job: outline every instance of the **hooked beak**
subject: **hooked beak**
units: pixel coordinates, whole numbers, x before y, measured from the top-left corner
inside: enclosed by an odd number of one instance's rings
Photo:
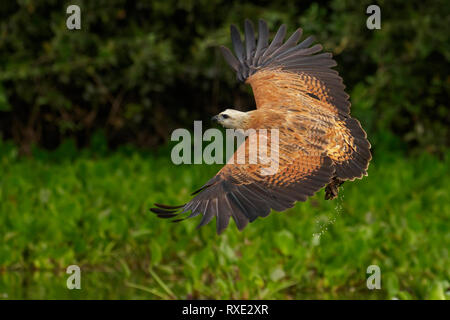
[[[216,122],[218,122],[218,115],[216,115],[212,117],[211,120],[211,121]]]

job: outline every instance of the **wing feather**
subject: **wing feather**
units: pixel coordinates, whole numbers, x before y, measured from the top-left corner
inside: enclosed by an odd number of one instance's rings
[[[252,62],[252,56],[254,52],[256,45],[255,39],[254,28],[252,22],[246,18],[245,23],[245,33],[246,53],[246,62],[249,66]]]
[[[288,134],[286,130],[282,129],[280,135],[284,136],[280,140],[280,151],[279,168],[277,172],[270,176],[261,175],[263,164],[240,164],[228,163],[209,181],[205,185],[195,197],[181,209],[181,213],[192,210],[191,217],[202,213],[202,218],[198,227],[204,226],[216,216],[216,229],[219,234],[228,226],[230,217],[232,217],[238,229],[242,230],[249,222],[253,222],[259,217],[266,217],[271,210],[282,211],[293,207],[296,201],[304,201],[331,181],[334,171],[329,158],[322,156],[320,152],[312,154],[305,151],[301,152],[299,148],[292,148],[292,144],[301,143],[300,141],[293,141],[294,137]],[[235,156],[244,150],[248,152],[248,139],[236,151]],[[175,212],[171,209],[170,215],[177,216]],[[252,134],[260,135],[265,133],[256,132]],[[269,159],[277,153],[269,155]],[[261,141],[259,136],[257,141]]]
[[[311,81],[311,85],[305,85],[305,94],[314,87],[322,96],[328,96],[327,101],[335,114],[343,116],[348,116],[350,109],[348,98],[343,92],[344,87],[335,87],[343,81],[335,70],[329,69],[337,65],[330,53],[320,53],[323,49],[321,44],[312,45],[315,37],[310,36],[296,45],[302,34],[301,29],[297,29],[283,45],[283,40],[286,34],[286,25],[282,25],[278,30],[272,42],[269,45],[267,24],[260,19],[258,40],[256,50],[252,51],[255,41],[253,30],[250,23],[246,21],[246,53],[237,28],[234,24],[231,28],[231,38],[237,59],[230,58],[231,52],[221,49],[226,61],[236,70],[236,59],[240,63],[237,72],[238,79],[249,83],[253,88],[258,108],[263,108],[257,93],[257,87],[265,85],[260,73],[276,78],[283,77],[283,73],[289,74],[306,75]],[[287,100],[291,99],[293,95],[285,95],[286,91],[285,87],[273,85],[270,89],[279,94],[271,95],[280,105],[284,105]],[[297,101],[302,99],[296,91]],[[317,82],[321,86],[314,86]]]
[[[258,39],[257,47],[254,56],[253,61],[253,65],[255,65],[268,45],[269,35],[267,24],[264,20],[259,20],[259,24]]]
[[[235,25],[231,25],[230,29],[232,42],[234,50],[239,61],[242,65],[244,62],[244,49],[243,44],[241,40],[240,33],[238,29]]]
[[[283,41],[286,34],[286,25],[283,24],[279,29],[276,34],[273,40],[269,46],[265,51],[262,56],[263,58],[269,56],[274,52],[281,46]]]

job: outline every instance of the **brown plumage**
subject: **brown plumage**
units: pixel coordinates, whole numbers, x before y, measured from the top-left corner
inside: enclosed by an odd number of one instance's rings
[[[157,204],[151,210],[162,218],[171,218],[190,211],[188,218],[203,214],[199,226],[203,226],[216,217],[217,232],[221,233],[227,226],[231,216],[240,230],[258,217],[267,216],[271,210],[283,211],[294,206],[296,201],[304,201],[326,185],[326,199],[334,199],[338,193],[338,188],[344,181],[362,177],[367,174],[368,163],[371,159],[370,144],[359,122],[349,115],[350,106],[343,82],[336,71],[330,68],[336,65],[330,53],[319,53],[323,47],[318,44],[311,46],[314,40],[310,36],[297,45],[303,31],[299,29],[283,44],[286,28],[282,25],[269,45],[267,24],[259,20],[259,35],[256,43],[252,22],[245,20],[245,47],[235,26],[231,26],[231,35],[236,58],[227,47],[220,47],[225,59],[237,73],[237,78],[251,85],[255,97],[257,109],[247,113],[244,119],[239,122],[241,129],[279,129],[279,151],[268,156],[275,161],[278,156],[278,171],[271,175],[262,175],[262,163],[251,164],[248,160],[244,164],[228,163],[196,193],[195,197],[185,205],[175,207]],[[270,150],[270,130],[266,133],[255,131],[257,141],[268,141]],[[239,146],[246,149],[248,156],[248,143]]]

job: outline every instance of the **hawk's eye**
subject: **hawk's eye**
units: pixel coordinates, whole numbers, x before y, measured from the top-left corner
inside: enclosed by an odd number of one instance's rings
[[[226,114],[224,114],[222,115],[223,119],[227,119],[230,117]]]

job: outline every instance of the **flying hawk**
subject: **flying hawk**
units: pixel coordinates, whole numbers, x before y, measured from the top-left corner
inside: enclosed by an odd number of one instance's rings
[[[229,109],[212,118],[227,128],[246,129],[279,129],[278,171],[272,175],[261,175],[261,164],[241,164],[228,162],[218,173],[196,192],[193,199],[184,205],[172,206],[157,204],[150,210],[162,218],[172,218],[191,211],[189,218],[202,214],[199,227],[209,223],[215,216],[218,235],[227,227],[231,216],[240,230],[257,218],[267,216],[272,210],[283,211],[294,206],[297,201],[304,201],[322,188],[326,188],[325,199],[334,199],[338,194],[339,185],[348,180],[352,181],[365,175],[371,158],[370,143],[358,120],[350,116],[350,104],[342,79],[332,67],[337,66],[330,53],[320,53],[323,47],[319,44],[312,45],[314,41],[311,36],[298,43],[302,35],[302,29],[298,29],[283,43],[287,27],[282,24],[270,44],[268,27],[265,21],[259,20],[257,41],[252,23],[245,20],[245,47],[236,26],[231,25],[231,37],[235,55],[225,46],[220,48],[227,63],[236,71],[238,80],[251,85],[256,101],[256,110],[245,112]],[[243,144],[240,148],[245,148],[249,144]]]

